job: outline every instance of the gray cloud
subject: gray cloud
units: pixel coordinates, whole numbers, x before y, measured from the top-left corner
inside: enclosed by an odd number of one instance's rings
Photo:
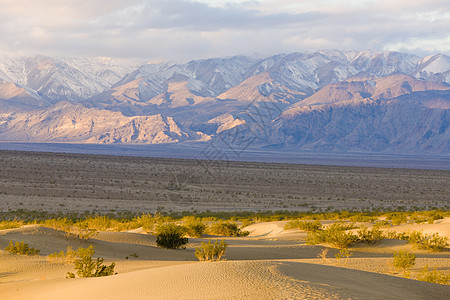
[[[200,2],[181,0],[39,0],[0,0],[1,9],[0,14],[0,53],[14,55],[31,55],[36,54],[70,56],[100,56],[161,58],[181,61],[194,58],[257,53],[268,54],[329,48],[348,50],[402,50],[426,54],[432,52],[450,53],[450,36],[448,32],[450,25],[450,8],[446,1],[435,0],[359,1],[338,1],[316,0],[299,1],[285,0],[273,1],[269,0],[217,5],[212,1],[204,0]]]

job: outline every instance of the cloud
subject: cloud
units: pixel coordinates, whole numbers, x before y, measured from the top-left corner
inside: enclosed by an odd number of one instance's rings
[[[450,9],[447,1],[433,0],[378,0],[345,0],[341,1],[321,0],[271,0],[251,1],[201,0],[197,1],[179,0],[16,0],[0,0],[1,7],[0,14],[0,53],[14,55],[30,55],[37,54],[67,56],[100,56],[160,58],[181,61],[195,58],[257,53],[267,55],[276,53],[323,49],[328,48],[347,50],[400,50],[420,53],[435,52],[450,53],[448,28],[450,28]]]

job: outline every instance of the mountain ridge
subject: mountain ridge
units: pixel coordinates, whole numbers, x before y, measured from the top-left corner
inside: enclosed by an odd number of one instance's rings
[[[223,147],[223,138],[234,136],[233,141],[252,140],[255,147],[284,147],[296,150],[449,153],[450,149],[449,117],[450,99],[450,57],[440,54],[424,57],[397,52],[388,52],[323,50],[318,52],[281,54],[263,58],[240,56],[194,60],[184,64],[157,63],[150,64],[101,58],[86,59],[45,57],[11,58],[0,57],[0,140],[45,142],[118,143],[145,144],[209,141]],[[89,123],[96,124],[90,130]],[[271,105],[272,111],[264,110]]]

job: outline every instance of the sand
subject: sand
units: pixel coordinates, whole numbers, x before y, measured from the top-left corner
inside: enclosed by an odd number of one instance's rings
[[[378,245],[369,247],[362,246],[351,248],[352,254],[348,260],[337,260],[334,256],[339,250],[330,248],[326,260],[317,257],[324,247],[304,245],[306,234],[297,230],[283,230],[284,222],[255,223],[245,228],[252,233],[248,238],[225,238],[229,245],[224,262],[198,262],[194,256],[195,246],[208,239],[191,239],[186,250],[167,250],[156,247],[155,237],[139,229],[128,232],[104,232],[87,242],[66,239],[62,232],[36,225],[0,231],[0,249],[4,249],[10,240],[24,241],[33,247],[41,249],[40,255],[31,257],[15,255],[0,250],[0,299],[7,299],[297,299],[450,299],[450,286],[440,285],[403,278],[391,265],[393,252],[404,248],[417,253],[416,266],[410,271],[413,278],[426,264],[450,275],[450,251],[431,253],[414,249],[402,241],[385,240]],[[73,264],[51,263],[46,256],[50,253],[63,250],[69,245],[74,248],[94,244],[97,256],[104,257],[106,263],[115,262],[117,275],[99,278],[65,279],[66,272],[74,272]],[[410,225],[393,227],[395,231],[414,230],[432,231],[449,236],[450,217],[431,224]],[[138,258],[129,255],[136,253]]]

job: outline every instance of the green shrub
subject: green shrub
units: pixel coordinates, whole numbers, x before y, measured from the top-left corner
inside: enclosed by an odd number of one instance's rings
[[[43,225],[54,229],[57,230],[65,232],[69,232],[73,225],[74,224],[73,221],[66,218],[59,218],[55,219],[51,219],[45,220]]]
[[[238,226],[236,223],[219,221],[221,222],[213,223],[208,230],[209,233],[215,235],[230,236],[234,236],[239,237],[248,236],[249,232],[247,231],[242,231]]]
[[[349,250],[345,249],[341,249],[338,253],[335,254],[335,257],[340,265],[341,261],[341,259],[345,257],[344,265],[345,264],[349,261],[348,260],[352,253]]]
[[[156,227],[156,244],[160,247],[170,249],[185,249],[185,246],[188,242],[188,238],[184,237],[185,231],[186,229],[182,226],[177,225],[173,223],[166,224],[161,224]]]
[[[366,216],[360,213],[349,217],[349,221],[354,222],[371,222],[375,221],[375,219],[374,217]]]
[[[4,250],[14,254],[27,255],[38,255],[40,251],[39,249],[31,248],[26,244],[22,241],[21,242],[17,242],[14,244],[12,240],[11,240],[9,244]]]
[[[225,253],[227,247],[228,247],[227,243],[222,240],[219,244],[217,239],[214,244],[211,244],[211,240],[209,240],[208,243],[202,242],[201,246],[197,247],[196,248],[195,255],[199,260],[200,261],[220,261],[222,257]]]
[[[399,270],[402,269],[405,277],[409,277],[409,273],[407,272],[411,267],[415,265],[415,259],[416,259],[415,255],[404,250],[400,250],[400,251],[394,253],[394,257],[393,266]]]
[[[369,230],[366,226],[362,226],[357,232],[358,236],[358,241],[369,244],[375,244],[385,238],[383,232],[378,228],[374,227],[370,229]]]
[[[378,220],[380,221],[376,221],[373,225],[374,228],[387,228],[391,227],[391,224],[386,220]]]
[[[446,237],[440,237],[438,233],[434,233],[430,235],[426,235],[424,239],[422,240],[420,244],[420,248],[431,251],[438,252],[443,251],[448,245],[448,238]]]
[[[323,244],[323,243],[332,245],[339,248],[346,248],[352,244],[353,242],[357,241],[357,236],[356,236],[350,232],[346,232],[347,226],[343,226],[343,225],[339,223],[335,223],[322,230],[308,232],[307,239],[307,243],[312,245],[319,244]]]
[[[416,224],[420,224],[424,223],[429,222],[429,218],[427,217],[419,216],[415,216],[412,218]],[[434,220],[433,221],[434,223]]]
[[[321,229],[322,225],[320,221],[318,220],[313,221],[309,221],[293,220],[294,221],[289,221],[284,227],[285,230],[292,229],[297,229],[305,231],[316,231]]]
[[[428,218],[428,222],[429,224],[433,224],[435,220],[443,219],[444,217],[444,213],[440,211],[432,210],[433,211],[429,211],[425,212],[425,214]]]
[[[21,221],[15,219],[13,220],[8,220],[0,221],[0,230],[16,228],[20,228],[24,223],[25,222]]]
[[[204,233],[206,229],[206,225],[201,221],[201,219],[193,217],[189,217],[191,218],[186,218],[184,225],[185,229],[187,235],[191,237],[201,238]]]
[[[428,266],[427,264],[417,277],[418,280],[432,283],[441,284],[448,284],[450,280],[450,275],[447,275],[440,272],[435,269],[431,271],[428,270]]]
[[[391,221],[393,225],[399,225],[406,224],[408,220],[407,221],[407,216],[405,213],[399,212],[397,213],[392,213],[388,215],[387,219]]]
[[[420,244],[423,240],[425,237],[422,231],[417,231],[413,230],[413,231],[407,233],[408,237],[407,238],[408,243],[413,244]]]
[[[398,233],[396,236],[397,239],[407,240],[411,244],[420,249],[427,250],[435,252],[439,252],[444,250],[448,245],[448,237],[442,237],[437,233],[427,234],[423,234],[422,231],[410,231],[412,232],[404,233],[406,232]]]
[[[98,258],[93,261],[92,257],[95,252],[92,245],[86,248],[78,248],[78,258],[75,260],[74,265],[77,277],[100,277],[114,275],[114,269],[115,265],[114,261],[110,266],[103,265],[104,259],[102,258]],[[75,273],[68,272],[67,278],[75,278]]]
[[[130,258],[139,258],[139,255],[136,253],[132,253],[125,257],[126,261],[127,260]]]
[[[242,228],[244,228],[248,226],[258,222],[258,219],[256,218],[244,218],[239,220],[242,222]]]

